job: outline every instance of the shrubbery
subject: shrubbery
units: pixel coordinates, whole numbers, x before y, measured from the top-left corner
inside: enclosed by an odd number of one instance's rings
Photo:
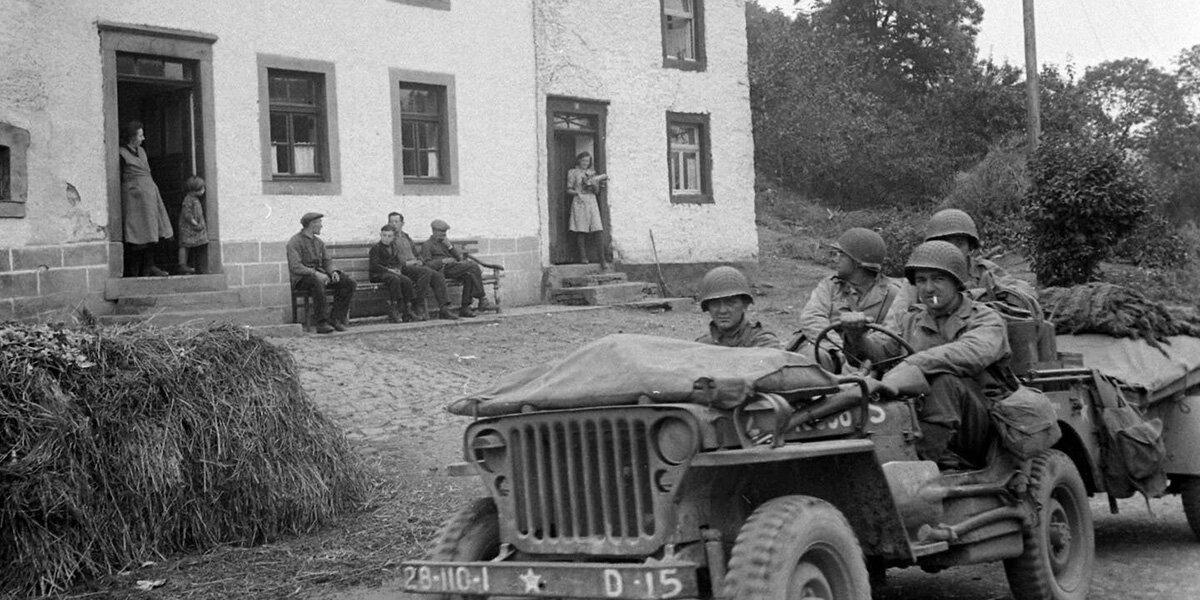
[[[1031,186],[1027,194],[1023,213],[1030,227],[1031,266],[1042,286],[1066,286],[1088,282],[1096,276],[1099,264],[1109,256],[1116,245],[1134,229],[1147,212],[1152,200],[1151,189],[1132,166],[1126,162],[1120,152],[1102,140],[1053,136],[1046,139],[1035,154],[1030,165]]]
[[[1022,214],[1022,207],[1029,184],[1027,157],[1023,138],[1014,138],[991,149],[984,159],[970,170],[957,177],[952,190],[938,208],[959,208],[973,217],[986,250],[998,246],[1008,251],[1024,250],[1027,240],[1027,225]]]

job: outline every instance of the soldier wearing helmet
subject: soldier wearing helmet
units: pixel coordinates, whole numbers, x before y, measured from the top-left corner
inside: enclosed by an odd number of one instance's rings
[[[896,332],[916,351],[886,373],[881,380],[869,380],[871,387],[885,396],[924,394],[918,401],[917,410],[923,436],[917,447],[919,457],[949,468],[979,467],[983,465],[992,433],[985,393],[1011,391],[1003,380],[994,376],[991,366],[1005,363],[1010,354],[1005,323],[998,312],[965,293],[968,275],[966,258],[952,243],[935,240],[921,244],[914,250],[905,267],[906,278],[915,288],[920,302],[899,318]],[[895,340],[874,331],[867,333],[862,320],[842,319],[847,352],[877,361],[900,355],[902,351]]]
[[[789,350],[811,354],[811,345],[822,331],[847,313],[863,313],[873,322],[892,328],[899,316],[906,312],[911,297],[904,293],[901,281],[885,276],[880,272],[886,255],[886,245],[882,237],[874,231],[863,228],[851,228],[844,232],[831,247],[835,273],[819,282],[811,294],[800,315],[800,327],[787,346]],[[831,341],[840,346],[841,338],[834,332],[830,332]],[[828,363],[826,369],[836,363]]]
[[[763,329],[760,323],[749,319],[745,313],[753,299],[747,279],[738,269],[727,266],[711,269],[704,277],[700,285],[699,299],[702,310],[711,316],[708,333],[698,338],[696,342],[731,347],[766,347],[783,349],[776,335]]]
[[[1032,317],[1040,319],[1041,315],[1036,292],[1028,282],[1012,276],[994,262],[976,255],[981,245],[976,224],[965,211],[949,208],[936,212],[927,223],[925,241],[943,240],[952,243],[962,251],[967,261],[965,285],[975,299],[1000,302],[1029,312]]]

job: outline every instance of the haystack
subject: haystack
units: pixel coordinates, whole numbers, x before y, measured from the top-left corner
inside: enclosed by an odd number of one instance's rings
[[[293,360],[287,352],[233,325],[214,325],[207,329],[165,328],[136,325],[113,328],[80,328],[0,323],[0,565],[0,593],[46,593],[64,588],[76,577],[103,574],[177,551],[201,549],[218,544],[255,544],[287,534],[309,531],[363,501],[367,478],[338,428],[322,415],[301,389]]]

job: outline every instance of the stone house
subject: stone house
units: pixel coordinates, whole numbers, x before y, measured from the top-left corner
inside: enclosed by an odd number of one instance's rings
[[[0,3],[0,158],[0,318],[55,318],[83,305],[96,314],[110,314],[121,295],[205,290],[235,293],[241,305],[286,315],[288,288],[283,246],[305,211],[323,212],[326,243],[373,241],[390,210],[404,213],[413,239],[424,239],[434,217],[451,223],[451,238],[478,239],[481,258],[505,265],[504,300],[509,306],[540,302],[545,269],[576,260],[566,229],[565,175],[577,152],[588,149],[612,179],[601,199],[612,257],[620,270],[636,273],[653,267],[655,249],[669,277],[689,278],[713,263],[754,262],[757,252],[753,197],[753,161],[743,0],[296,0],[282,3],[265,0],[8,0]],[[197,173],[207,181],[208,275],[126,278],[118,153],[121,125],[133,119],[143,122],[151,168],[172,218],[178,213],[186,177]],[[157,260],[166,267],[175,261],[172,243],[163,243]]]

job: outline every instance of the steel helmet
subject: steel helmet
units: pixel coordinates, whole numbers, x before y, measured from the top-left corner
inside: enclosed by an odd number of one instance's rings
[[[948,237],[958,235],[968,237],[970,241],[970,246],[973,251],[981,246],[976,225],[972,218],[964,211],[957,209],[949,208],[937,212],[929,220],[926,226],[926,241],[937,240],[943,240]]]
[[[886,254],[886,245],[882,237],[876,232],[866,228],[856,227],[848,230],[841,235],[832,247],[844,253],[865,268],[877,272],[881,270]]]
[[[915,284],[915,272],[920,269],[930,269],[942,271],[952,276],[957,282],[960,289],[965,288],[968,269],[965,255],[952,243],[941,240],[926,241],[915,248],[904,267],[905,276],[911,284]]]
[[[710,300],[735,296],[745,296],[748,303],[753,303],[753,298],[747,278],[738,269],[728,266],[719,266],[711,270],[704,276],[700,285],[699,296],[701,311],[706,311],[706,303]]]

